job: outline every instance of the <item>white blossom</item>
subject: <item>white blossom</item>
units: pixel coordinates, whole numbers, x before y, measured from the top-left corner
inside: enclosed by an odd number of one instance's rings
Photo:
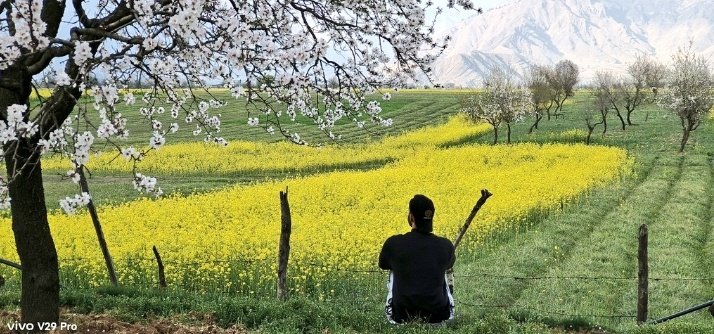
[[[86,206],[90,202],[91,198],[89,194],[85,192],[80,193],[82,194],[78,194],[73,197],[67,197],[64,199],[59,201],[59,205],[64,212],[71,215],[75,213],[78,208]]]
[[[70,170],[65,174],[75,183],[79,183],[80,179],[81,179],[81,175],[74,170]]]
[[[133,184],[136,190],[143,193],[151,194],[157,197],[162,196],[163,192],[160,187],[157,187],[157,179],[153,177],[149,177],[141,174],[142,173],[136,173],[134,177]]]
[[[152,136],[150,139],[149,144],[150,148],[154,149],[158,149],[163,146],[166,142],[164,135],[157,131],[154,131]]]
[[[136,101],[135,97],[134,96],[131,92],[128,92],[124,94],[124,101],[126,105],[134,105]]]
[[[0,177],[0,210],[2,210],[9,209],[11,204],[11,200],[9,197],[9,191],[7,182],[4,178]]]
[[[92,58],[92,54],[91,49],[88,42],[77,41],[76,43],[75,41],[74,60],[75,64],[81,68]]]
[[[91,28],[103,38],[91,40],[74,28],[86,29],[85,22],[77,19],[73,6],[66,6],[67,15],[74,16],[52,39],[52,47],[67,49],[69,53],[50,60],[52,64],[67,62],[80,68],[78,72],[56,72],[54,84],[80,89],[81,101],[57,129],[40,133],[39,126],[26,119],[29,103],[9,106],[5,121],[0,122],[0,142],[6,144],[19,138],[34,138],[39,152],[58,152],[68,154],[76,167],[88,163],[95,141],[123,147],[114,140],[128,138],[127,122],[138,115],[152,134],[141,140],[154,150],[166,145],[166,134],[194,128],[179,123],[196,125],[193,134],[223,145],[228,144],[224,138],[218,137],[222,124],[219,108],[227,109],[228,102],[206,97],[199,90],[219,82],[225,83],[231,94],[259,117],[250,117],[247,124],[262,127],[270,134],[278,133],[299,144],[306,144],[299,135],[285,129],[283,119],[309,118],[319,130],[329,133],[338,121],[346,119],[361,128],[369,121],[385,126],[391,125],[393,120],[382,118],[380,102],[365,98],[383,87],[397,87],[404,79],[416,78],[445,46],[445,40],[433,39],[426,14],[431,2],[399,0],[381,2],[348,0],[300,3],[320,15],[309,16],[309,26],[299,18],[302,12],[288,2],[273,0],[252,2],[238,1],[233,5],[221,0],[176,1],[160,2],[150,0],[118,1],[99,0],[87,13],[90,23],[128,8],[132,14],[110,31],[100,24]],[[13,14],[0,23],[0,71],[11,67],[28,54],[42,54],[54,57],[46,31],[48,26],[41,18],[43,1],[33,0],[10,1]],[[135,179],[141,192],[160,193],[152,179],[136,174]],[[144,154],[129,146],[120,152],[125,159],[141,160]],[[148,87],[140,97],[124,90],[137,80]],[[76,209],[76,198],[62,201],[67,212]],[[171,124],[157,116],[170,111]],[[117,112],[119,102],[130,114],[125,116]],[[472,7],[471,0],[458,0],[463,8]],[[337,85],[328,84],[328,76],[338,76]],[[400,59],[394,58],[386,49],[397,49]],[[0,205],[8,203],[0,187]],[[393,96],[386,92],[380,101],[386,103]],[[54,113],[38,119],[51,119]],[[89,6],[88,2],[80,2],[79,6]]]
[[[72,84],[72,80],[65,72],[61,71],[60,71],[56,74],[55,79],[55,84],[59,86],[68,86]]]
[[[146,51],[153,51],[158,45],[157,41],[155,39],[148,37],[143,40],[142,45]]]

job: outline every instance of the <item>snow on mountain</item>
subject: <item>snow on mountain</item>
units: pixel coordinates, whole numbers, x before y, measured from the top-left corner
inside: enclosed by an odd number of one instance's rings
[[[686,47],[691,40],[695,50],[714,60],[714,0],[521,0],[472,16],[445,33],[453,37],[449,47],[433,64],[434,82],[467,86],[480,86],[483,75],[493,66],[506,67],[521,75],[533,64],[553,64],[563,59],[570,59],[580,66],[581,83],[587,83],[597,70],[608,69],[624,73],[626,66],[637,54],[644,53],[666,63],[679,47]]]

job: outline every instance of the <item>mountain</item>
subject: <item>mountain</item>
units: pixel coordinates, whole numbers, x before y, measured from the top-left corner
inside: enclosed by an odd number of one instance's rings
[[[597,70],[608,69],[624,73],[627,64],[639,53],[649,55],[663,62],[668,62],[679,47],[687,47],[692,40],[694,50],[714,60],[714,0],[520,0],[470,17],[445,33],[453,37],[449,47],[433,64],[434,78],[437,83],[464,86],[479,86],[484,75],[491,66],[510,67],[519,77],[533,64],[553,64],[563,59],[570,59],[580,66],[581,83],[587,83]]]

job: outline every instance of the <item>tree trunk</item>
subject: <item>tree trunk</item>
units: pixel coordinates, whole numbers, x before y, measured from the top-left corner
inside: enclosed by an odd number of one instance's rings
[[[631,126],[634,125],[631,121],[631,115],[634,110],[628,110],[627,113],[627,125]]]
[[[621,128],[624,132],[626,128],[626,123],[620,111],[617,111],[617,115],[621,123]]]
[[[59,322],[59,281],[58,260],[56,250],[47,219],[40,157],[31,153],[35,142],[22,138],[4,145],[6,169],[8,176],[12,177],[22,171],[22,175],[17,175],[8,185],[11,207],[12,227],[17,251],[22,268],[20,305],[21,311],[21,322],[34,324],[37,331],[37,322]],[[28,104],[31,88],[31,75],[22,69],[12,67],[0,72],[4,79],[10,80],[18,84],[13,87],[0,87],[0,113],[5,114],[8,106],[15,104]],[[21,169],[27,164],[27,168]]]
[[[510,144],[511,142],[511,127],[510,123],[507,123],[507,144]]]
[[[604,128],[602,134],[605,134],[607,131],[608,126],[607,125],[607,114],[605,114],[601,113],[602,117],[602,123]]]
[[[11,198],[12,227],[14,234],[16,246],[22,267],[22,281],[20,305],[21,309],[21,322],[35,324],[35,330],[38,322],[59,322],[59,281],[58,260],[54,242],[52,237],[47,218],[40,160],[37,154],[33,155],[31,150],[32,144],[25,139],[20,139],[15,143],[20,146],[13,157],[12,151],[8,152],[5,158],[8,175],[15,175],[17,166],[30,165],[9,184],[9,194]]]
[[[562,114],[563,106],[564,102],[567,100],[567,96],[561,100],[557,100],[556,103],[556,108],[553,114],[554,115],[557,120],[559,116],[564,115]]]
[[[536,119],[529,129],[528,134],[531,134],[535,128],[536,130],[538,129],[538,125],[540,121],[543,117],[542,115],[536,115]]]
[[[98,238],[99,245],[103,255],[107,269],[110,282],[113,286],[118,286],[118,282],[116,273],[112,258],[109,251],[104,235],[93,201],[91,197],[87,206],[89,212],[93,223],[94,228]],[[84,171],[84,166],[80,166],[76,171],[80,177],[80,187],[82,192],[90,193],[87,180]]]
[[[586,138],[586,145],[588,145],[590,144],[591,136],[595,128],[595,127],[588,126],[588,134]]]
[[[689,137],[690,135],[690,131],[688,127],[684,127],[683,130],[683,136],[681,142],[681,144],[679,150],[680,153],[683,153]]]
[[[496,145],[498,141],[498,128],[497,126],[493,126],[494,130],[494,138],[493,145]]]

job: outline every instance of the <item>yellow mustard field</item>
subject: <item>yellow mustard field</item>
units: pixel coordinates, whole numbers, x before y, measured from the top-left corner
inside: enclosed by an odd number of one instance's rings
[[[443,125],[427,127],[395,136],[389,136],[375,143],[358,145],[330,145],[318,148],[301,146],[286,142],[274,143],[265,143],[241,141],[231,141],[226,147],[199,142],[168,145],[150,153],[138,166],[140,173],[147,174],[180,175],[210,173],[233,174],[242,174],[276,172],[294,172],[306,170],[317,170],[338,167],[353,166],[394,160],[409,154],[416,148],[424,146],[441,146],[484,134],[490,130],[490,126],[486,124],[472,124],[463,117],[457,115]],[[125,160],[115,152],[104,152],[92,156],[88,165],[93,172],[128,173],[132,170],[132,162]],[[69,159],[65,157],[50,157],[43,160],[43,169],[70,169]]]
[[[116,206],[100,208],[99,214],[122,284],[155,284],[155,268],[151,247],[156,244],[165,262],[168,283],[190,289],[252,293],[261,288],[273,286],[280,226],[279,191],[288,188],[293,221],[292,248],[290,273],[294,291],[329,293],[320,287],[336,268],[357,270],[376,269],[376,258],[384,240],[390,235],[407,232],[407,203],[414,194],[420,193],[431,197],[435,204],[435,233],[452,239],[478,197],[480,189],[487,188],[494,194],[476,218],[462,247],[472,248],[493,231],[525,223],[530,213],[556,208],[589,189],[610,181],[629,170],[630,162],[625,150],[614,148],[553,144],[519,144],[506,146],[465,146],[445,149],[432,146],[411,149],[398,160],[379,169],[367,171],[344,171],[245,186],[236,186],[204,194],[155,200],[145,199]],[[86,213],[72,216],[56,213],[49,218],[59,255],[65,284],[99,285],[106,281],[104,265],[90,218]],[[16,259],[9,220],[0,221],[0,257]],[[389,150],[388,139],[382,149]]]

